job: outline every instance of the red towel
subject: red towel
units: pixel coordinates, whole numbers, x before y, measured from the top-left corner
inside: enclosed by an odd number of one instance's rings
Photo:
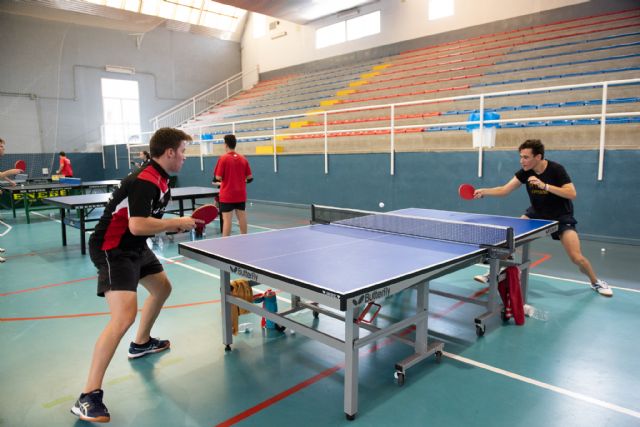
[[[505,279],[499,282],[498,289],[505,308],[505,317],[508,319],[512,317],[514,318],[516,325],[523,325],[525,322],[524,307],[521,291],[520,280],[520,270],[515,266],[510,266],[505,271]]]

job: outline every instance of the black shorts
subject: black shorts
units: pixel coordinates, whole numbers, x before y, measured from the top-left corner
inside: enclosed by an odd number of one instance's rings
[[[219,202],[219,208],[220,212],[231,212],[234,210],[240,210],[244,211],[246,207],[246,202],[232,203]]]
[[[552,239],[556,240],[560,240],[561,234],[568,230],[572,230],[577,231],[576,227],[577,221],[572,215],[562,215],[562,216],[552,219],[558,221],[558,231],[551,234]],[[525,213],[528,218],[535,219],[550,219],[548,218],[544,218],[538,214],[532,207],[529,207]]]
[[[158,260],[153,252],[146,246],[134,249],[125,249],[115,248],[107,251],[101,250],[97,244],[89,241],[89,252],[92,261],[98,270],[98,276],[97,295],[103,298],[106,291],[114,290],[121,291],[136,291],[139,281],[146,276],[159,273],[163,271],[162,265]]]

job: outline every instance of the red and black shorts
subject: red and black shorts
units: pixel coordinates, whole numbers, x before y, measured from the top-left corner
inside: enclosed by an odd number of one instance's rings
[[[98,270],[98,278],[97,295],[101,297],[108,291],[131,291],[136,292],[139,281],[146,276],[159,273],[163,271],[162,265],[158,260],[154,253],[146,246],[140,248],[128,249],[115,248],[110,250],[101,250],[99,245],[89,240],[89,251],[91,259]]]

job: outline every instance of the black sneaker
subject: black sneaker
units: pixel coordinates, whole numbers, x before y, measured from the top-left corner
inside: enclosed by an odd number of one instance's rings
[[[103,390],[99,389],[86,394],[81,394],[80,396],[71,409],[71,412],[82,420],[92,422],[105,423],[110,421],[110,415],[108,410],[103,403]]]
[[[144,344],[138,344],[131,342],[129,348],[128,355],[129,359],[138,358],[148,354],[160,352],[166,350],[170,348],[170,340],[160,340],[155,338],[151,338],[148,342]]]

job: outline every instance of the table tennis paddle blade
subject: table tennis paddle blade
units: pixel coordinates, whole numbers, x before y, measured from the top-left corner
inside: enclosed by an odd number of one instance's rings
[[[196,231],[202,231],[206,225],[213,221],[218,215],[218,210],[216,206],[212,204],[208,204],[200,207],[195,210],[192,214],[192,218],[203,221],[202,223],[196,223]]]
[[[469,200],[473,199],[474,195],[475,189],[472,185],[468,184],[463,184],[459,186],[458,191],[460,197],[465,200]]]
[[[17,169],[19,169],[24,172],[26,169],[26,162],[23,160],[17,160],[14,167]]]

